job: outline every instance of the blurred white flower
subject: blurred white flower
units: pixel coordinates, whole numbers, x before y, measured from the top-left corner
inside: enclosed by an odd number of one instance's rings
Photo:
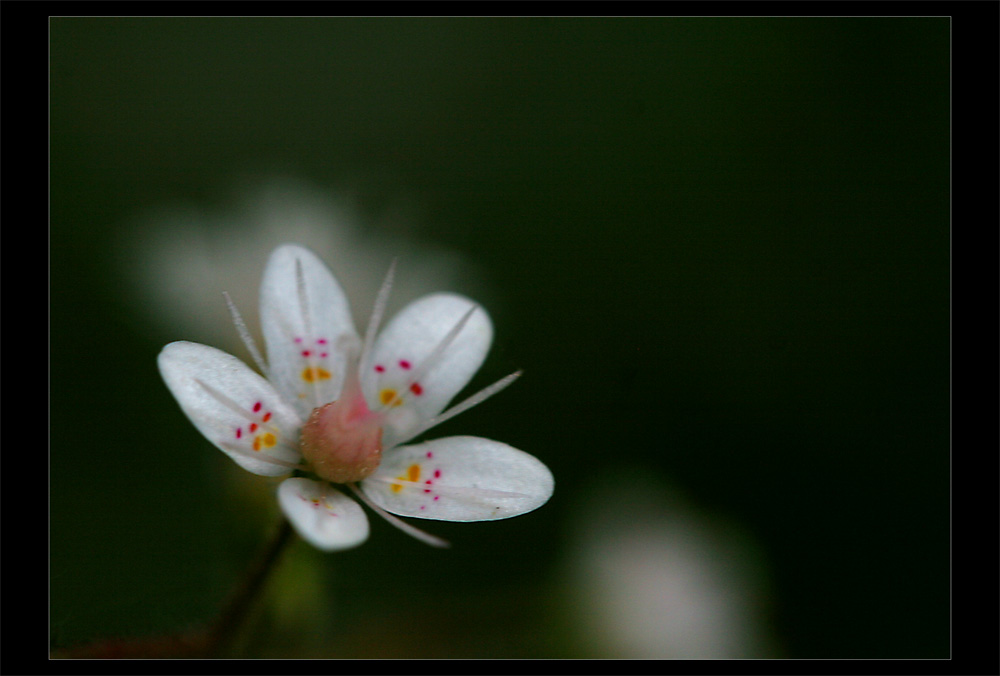
[[[587,496],[578,512],[569,571],[571,614],[579,623],[575,629],[597,657],[653,659],[664,658],[710,659],[774,657],[775,648],[766,622],[767,586],[760,555],[747,536],[730,525],[697,512],[674,491],[646,480],[624,475],[607,482]],[[607,486],[623,486],[615,494],[607,494]]]
[[[247,326],[259,326],[256,308],[261,270],[270,252],[283,242],[295,241],[316,252],[338,271],[338,279],[354,307],[371,307],[389,263],[398,257],[399,283],[386,311],[393,313],[415,297],[443,288],[455,288],[460,277],[466,293],[483,296],[482,288],[469,288],[471,265],[456,253],[434,247],[410,234],[412,228],[403,214],[393,213],[391,229],[364,224],[348,203],[303,182],[286,178],[272,178],[242,188],[233,207],[212,211],[189,205],[164,205],[141,217],[133,232],[122,239],[123,287],[132,305],[159,337],[183,335],[238,353],[244,348],[225,311],[223,292],[227,292],[237,306],[244,309]]]

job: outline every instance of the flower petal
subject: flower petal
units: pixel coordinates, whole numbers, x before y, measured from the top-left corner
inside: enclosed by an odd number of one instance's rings
[[[261,286],[260,315],[266,345],[270,379],[305,420],[313,409],[336,399],[342,386],[350,353],[360,342],[354,327],[347,300],[340,286],[322,261],[306,248],[284,244],[272,253],[264,273]]]
[[[554,479],[547,467],[533,456],[502,443],[478,437],[456,436],[394,449],[386,454],[378,470],[360,485],[372,501],[387,511],[399,515],[451,521],[476,521],[501,519],[516,516],[538,508],[548,500],[554,489]]]
[[[369,532],[368,521],[360,505],[326,483],[297,477],[284,480],[278,488],[278,501],[284,513],[301,537],[317,548],[326,551],[342,550],[356,546],[367,539]]]
[[[453,294],[433,294],[414,301],[394,317],[377,339],[371,354],[361,366],[361,381],[365,396],[372,408],[385,408],[388,418],[383,440],[385,448],[391,448],[398,439],[408,438],[407,432],[442,411],[448,403],[469,381],[481,365],[492,342],[492,324],[486,310],[466,297]]]
[[[276,476],[288,473],[301,458],[297,448],[301,421],[295,411],[285,403],[270,383],[235,357],[215,348],[191,342],[179,341],[166,345],[158,356],[158,366],[166,384],[190,420],[203,435],[245,469],[257,475]]]

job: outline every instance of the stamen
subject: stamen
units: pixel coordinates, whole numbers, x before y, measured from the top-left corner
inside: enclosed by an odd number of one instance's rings
[[[424,490],[429,490],[433,492],[452,497],[475,498],[524,498],[531,497],[527,494],[501,490],[470,487],[443,485],[435,482],[430,488],[425,482],[408,480],[397,478],[390,478],[382,476],[369,476],[365,481],[375,481],[392,485],[412,486]]]
[[[472,395],[460,403],[429,419],[408,434],[397,441],[395,445],[400,445],[433,427],[465,411],[497,393],[513,383],[523,372],[519,370],[507,376],[487,387]]]
[[[305,333],[308,335],[312,335],[311,317],[309,311],[307,293],[301,261],[296,257],[296,276],[297,294],[301,313],[303,318]]]
[[[366,365],[368,357],[371,351],[379,325],[382,319],[394,278],[394,273],[398,258],[394,258],[391,263],[389,269],[377,295],[365,334],[364,343],[359,362],[362,365]]]
[[[294,470],[309,471],[308,467],[302,464],[283,460],[270,456],[265,453],[251,453],[237,445],[227,442],[218,442],[218,445],[228,451],[250,458],[288,468],[289,471]],[[289,446],[279,446],[287,449]]]
[[[450,547],[450,543],[443,539],[430,534],[403,521],[397,517],[387,512],[372,501],[356,484],[351,483],[347,485],[361,501],[391,524],[404,532],[421,541],[429,545],[441,548],[446,548]]]
[[[222,405],[250,422],[256,422],[255,416],[220,391],[195,377],[195,382],[199,385],[211,396]]]
[[[313,337],[313,332],[307,292],[301,260],[296,258],[295,263],[297,296],[298,298],[300,313],[303,321],[304,333],[311,338]],[[326,402],[321,401],[322,397],[319,388],[319,379],[314,377],[311,381],[314,398],[314,407],[318,407]],[[307,364],[313,373],[315,373],[316,363],[315,359],[311,355],[307,358]]]
[[[228,292],[222,292],[232,318],[240,337],[255,363],[265,377],[269,376],[268,368],[261,355],[238,310],[232,300]]]
[[[222,405],[251,423],[256,423],[257,419],[253,413],[248,411],[223,393],[199,379],[195,378],[195,382],[200,386],[211,396]],[[264,425],[264,427],[280,432],[279,428],[273,425]],[[288,446],[284,444],[277,445],[297,452],[297,449]],[[303,422],[296,417],[295,424],[301,426]],[[283,435],[276,435],[280,437]]]
[[[419,382],[430,369],[437,364],[444,352],[451,344],[463,328],[478,306],[474,303],[469,309],[435,347],[429,355],[420,363],[406,383],[404,388],[383,404],[382,409],[398,405],[404,401],[412,390],[411,386],[415,383]]]

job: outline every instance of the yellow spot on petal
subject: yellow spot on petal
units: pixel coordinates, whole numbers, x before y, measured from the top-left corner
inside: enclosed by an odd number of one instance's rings
[[[261,438],[263,445],[267,447],[272,447],[276,445],[276,437],[271,433],[265,433]]]
[[[402,404],[401,400],[397,398],[397,391],[391,388],[386,388],[380,391],[379,396],[380,400],[383,405],[387,405],[391,402],[394,407]]]
[[[416,482],[419,480],[421,468],[419,464],[414,464],[409,467],[405,476],[396,477],[396,479],[401,481]],[[403,484],[392,483],[390,486],[392,491],[395,493],[399,493],[403,488]]]
[[[261,447],[261,441],[260,436],[258,436],[254,438],[253,445],[253,450],[255,451],[259,451]]]
[[[319,367],[309,367],[304,369],[301,375],[302,379],[310,383],[331,378],[330,372],[323,368]]]

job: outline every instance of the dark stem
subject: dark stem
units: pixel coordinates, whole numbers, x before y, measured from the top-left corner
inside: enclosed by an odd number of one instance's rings
[[[228,650],[250,607],[259,595],[286,545],[292,541],[294,532],[289,522],[282,517],[280,525],[268,545],[248,569],[243,581],[236,589],[213,624],[205,629],[140,639],[112,639],[58,651],[52,656],[56,658],[82,659],[149,658],[178,658],[219,657]]]
[[[241,586],[236,589],[217,619],[207,633],[207,643],[205,654],[209,657],[216,657],[228,649],[248,610],[261,591],[268,577],[286,546],[292,539],[294,532],[288,520],[283,517],[276,533],[267,547],[252,564],[247,573]]]

